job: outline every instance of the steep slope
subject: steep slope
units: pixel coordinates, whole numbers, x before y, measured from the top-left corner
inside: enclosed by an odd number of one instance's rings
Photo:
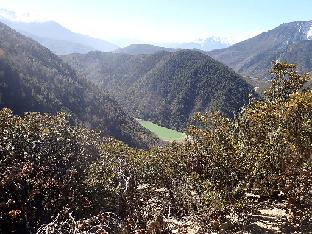
[[[120,48],[114,51],[116,53],[122,53],[134,55],[143,54],[153,54],[157,52],[163,51],[167,51],[172,52],[176,50],[177,49],[168,48],[157,46],[152,45],[148,44],[132,44],[128,46],[123,48]]]
[[[286,52],[294,49],[299,42],[299,47],[308,46],[309,43],[300,44],[303,41],[312,39],[312,21],[298,21],[296,22],[286,23],[266,32],[264,32],[257,36],[224,49],[216,50],[209,52],[209,55],[218,60],[233,68],[234,70],[243,75],[264,78],[269,78],[270,76],[268,68],[270,69],[272,60],[285,60],[300,64],[303,60],[305,61],[310,60],[310,56],[306,53],[307,56],[299,58],[294,59],[292,53]],[[312,66],[307,69],[312,71]],[[306,62],[302,63],[306,65]],[[301,70],[303,67],[299,67]]]
[[[84,125],[101,130],[104,135],[112,136],[127,143],[132,146],[143,147],[156,143],[158,141],[146,131],[132,118],[127,115],[109,96],[87,81],[79,77],[74,70],[46,48],[0,23],[0,108],[7,107],[13,109],[15,113],[22,114],[27,111],[34,111],[54,113],[61,111],[65,111],[71,113],[73,120]]]
[[[153,121],[163,126],[180,130],[184,130],[194,113],[198,111],[202,112],[214,110],[219,110],[230,116],[248,101],[248,96],[252,89],[243,79],[232,70],[208,56],[199,52],[188,50],[183,50],[175,52],[161,52],[150,55],[133,55],[93,52],[84,55],[78,54],[63,56],[63,59],[89,79],[99,83],[115,97],[119,103],[136,117]]]
[[[97,50],[102,51],[112,51],[118,48],[118,46],[114,44],[107,41],[95,38],[77,33],[71,31],[59,24],[53,21],[41,22],[21,22],[13,21],[0,17],[0,21],[6,24],[12,28],[25,35],[29,36],[33,39],[37,41],[38,37],[40,38],[39,43],[43,40],[50,42],[45,44],[50,50],[55,52],[58,54],[64,54],[63,50],[64,51],[70,50],[71,53],[77,52],[76,50],[71,50],[72,44],[79,44],[86,48],[91,48],[87,51]],[[58,50],[54,49],[58,46]],[[77,51],[82,53],[83,51]]]
[[[304,40],[293,44],[289,46],[288,47],[284,52],[280,54],[280,59],[282,60],[286,60],[290,63],[296,63],[300,65],[300,69],[303,73],[303,71],[310,72],[312,71],[312,41],[308,40]]]

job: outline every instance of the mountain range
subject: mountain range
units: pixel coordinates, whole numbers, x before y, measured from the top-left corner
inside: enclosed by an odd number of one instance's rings
[[[183,49],[197,50],[202,51],[204,52],[209,51],[216,49],[224,48],[230,46],[230,44],[226,42],[222,41],[222,38],[211,37],[204,40],[199,40],[194,42],[182,43],[166,43],[162,44],[165,46],[158,46],[150,44],[131,44],[128,46],[114,50],[115,53],[123,53],[135,55],[142,54],[152,54],[157,52],[164,51],[172,52]]]
[[[33,39],[49,49],[56,54],[61,55],[73,53],[85,53],[96,50],[107,52],[117,50],[118,53],[119,46],[113,43],[77,33],[71,31],[58,23],[53,21],[39,22],[26,22],[20,21],[9,15],[15,15],[15,13],[4,9],[0,9],[0,21],[1,21],[19,32]],[[208,51],[215,49],[227,48],[230,44],[224,38],[216,37],[208,37],[208,38],[196,40],[197,41],[178,43],[162,43],[158,45],[153,45],[156,47],[165,47],[168,51],[170,48],[175,49],[194,49]],[[123,45],[127,45],[121,47],[134,47],[139,43],[143,45],[143,43],[138,40],[130,39],[124,39],[122,40],[114,39]]]
[[[237,72],[245,76],[254,77],[263,80],[271,79],[269,71],[272,61],[279,60],[297,64],[300,71],[312,71],[311,54],[312,40],[312,21],[297,21],[295,22],[285,23],[273,29],[246,40],[233,45],[227,48],[215,50],[207,53],[212,56],[212,57],[234,69]]]
[[[70,113],[72,117],[71,121],[76,124],[82,124],[85,126],[99,130],[105,136],[110,136],[125,142],[130,145],[135,147],[144,148],[158,144],[159,140],[148,131],[143,128],[136,120],[128,115],[110,96],[88,81],[46,48],[29,38],[22,35],[4,24],[0,23],[0,108],[7,107],[11,109],[17,114],[22,115],[26,112],[41,112],[54,113],[62,111]]]
[[[110,42],[73,32],[59,24],[53,21],[41,22],[27,22],[13,21],[0,16],[0,20],[7,25],[21,33],[37,41],[49,49],[56,54],[60,55],[65,54],[78,52],[79,53],[85,53],[93,50],[106,51],[112,51],[118,48],[118,46]]]
[[[300,21],[284,24],[254,37],[226,48],[206,52],[202,51],[177,49],[144,44],[135,44],[109,52],[92,51],[90,44],[86,43],[89,39],[94,42],[93,46],[99,46],[103,41],[70,32],[54,22],[36,23],[15,23],[31,30],[23,32],[29,37],[23,36],[1,23],[0,48],[0,75],[1,79],[0,92],[0,107],[11,107],[16,113],[21,114],[26,111],[36,111],[54,113],[58,111],[71,112],[75,121],[100,130],[106,135],[112,136],[131,145],[144,148],[159,142],[156,138],[142,128],[133,117],[145,119],[176,130],[185,130],[194,113],[217,110],[230,117],[248,102],[250,94],[254,93],[253,88],[248,82],[256,86],[264,86],[270,78],[269,70],[272,60],[286,60],[291,63],[299,64],[299,69],[303,71],[312,71],[311,53],[312,49],[312,21]],[[32,37],[51,48],[59,43],[66,55],[58,57],[45,47],[28,38]],[[45,38],[49,29],[53,32],[63,32],[63,36],[56,38]],[[74,51],[78,53],[67,54]]]
[[[63,60],[88,79],[100,85],[115,98],[122,107],[134,116],[146,120],[150,120],[163,126],[179,130],[185,130],[188,124],[191,120],[195,112],[202,112],[216,110],[231,116],[247,103],[249,98],[249,94],[253,93],[253,88],[249,85],[237,74],[232,70],[208,56],[198,51],[190,50],[181,50],[173,52],[163,51],[152,54],[146,54],[134,55],[119,53],[90,52],[87,54],[75,54],[62,56]]]
[[[230,46],[231,44],[224,39],[219,37],[208,37],[208,38],[196,40],[191,42],[175,43],[166,43],[160,44],[166,47],[180,49],[193,49],[205,51],[210,51],[212,50],[226,48]]]
[[[177,50],[177,49],[162,47],[149,44],[132,44],[123,48],[120,48],[114,51],[114,53],[123,53],[132,55],[147,54],[153,54],[158,52],[163,51],[173,52]]]

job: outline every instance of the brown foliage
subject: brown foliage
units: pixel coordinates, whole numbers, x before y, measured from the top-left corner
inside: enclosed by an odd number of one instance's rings
[[[0,197],[1,231],[38,231],[38,233],[76,232],[123,233],[158,233],[187,232],[192,229],[206,234],[213,230],[223,232],[235,232],[246,228],[253,220],[252,215],[261,207],[283,202],[289,213],[289,220],[283,226],[294,231],[298,227],[307,232],[312,230],[302,228],[311,226],[312,150],[312,90],[303,90],[302,86],[309,76],[297,74],[294,64],[273,63],[273,72],[274,76],[273,85],[263,100],[255,100],[247,106],[232,120],[218,113],[196,114],[194,125],[189,126],[188,141],[146,151],[134,149],[112,139],[102,139],[94,132],[84,129],[71,127],[67,122],[64,114],[53,116],[31,113],[21,117],[14,116],[7,108],[0,112],[0,166],[1,178]]]

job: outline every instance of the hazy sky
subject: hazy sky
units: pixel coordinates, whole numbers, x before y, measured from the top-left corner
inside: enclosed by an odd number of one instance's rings
[[[17,18],[25,20],[53,20],[58,22],[73,31],[105,39],[124,38],[132,38],[147,42],[184,42],[212,36],[228,37],[233,41],[238,41],[275,27],[284,22],[300,20],[312,20],[312,0],[0,0],[0,8],[11,10],[17,12]]]

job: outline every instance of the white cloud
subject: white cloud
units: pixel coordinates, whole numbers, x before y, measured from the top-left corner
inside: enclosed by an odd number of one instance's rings
[[[0,16],[1,16],[12,21],[31,22],[42,22],[47,20],[48,19],[39,14],[30,13],[30,12],[15,11],[7,9],[1,8],[0,11]]]

